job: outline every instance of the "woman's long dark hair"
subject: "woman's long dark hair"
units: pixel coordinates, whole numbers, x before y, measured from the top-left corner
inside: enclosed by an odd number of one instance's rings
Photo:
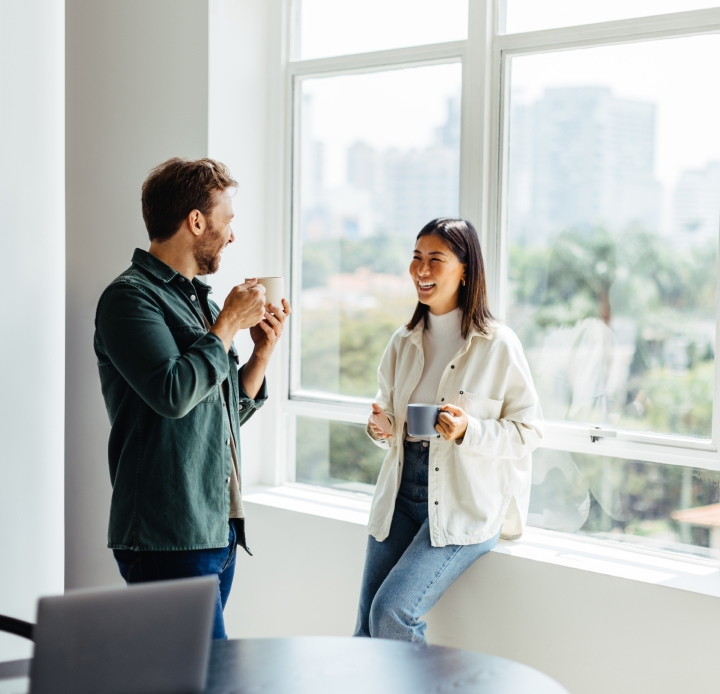
[[[465,284],[459,286],[458,306],[462,311],[462,319],[461,330],[463,338],[467,338],[473,324],[482,334],[487,334],[490,323],[493,319],[488,303],[484,264],[477,232],[471,222],[461,219],[439,218],[431,221],[419,232],[416,240],[423,236],[434,235],[439,236],[465,267]],[[422,319],[425,330],[428,325],[429,306],[418,301],[414,314],[406,327],[412,331]]]

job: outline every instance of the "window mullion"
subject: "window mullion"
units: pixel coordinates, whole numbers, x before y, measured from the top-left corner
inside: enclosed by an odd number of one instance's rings
[[[398,69],[431,63],[456,60],[465,53],[467,41],[462,40],[445,43],[433,44],[365,53],[314,59],[289,63],[288,68],[292,75],[311,76],[349,74],[356,72],[368,72]]]
[[[716,281],[715,304],[716,308],[715,343],[714,383],[713,396],[712,427],[712,440],[715,446],[720,449],[720,408],[717,403],[720,403],[720,371],[717,364],[717,356],[720,352],[720,249],[716,261],[716,268],[717,276]]]
[[[720,8],[708,9],[648,17],[618,20],[584,25],[540,30],[524,33],[506,34],[496,37],[501,50],[516,54],[541,52],[621,43],[713,33],[720,31]]]
[[[497,289],[496,274],[491,270],[497,265],[494,255],[495,243],[490,238],[490,218],[488,211],[490,200],[490,177],[494,175],[494,168],[491,164],[491,138],[493,114],[495,109],[492,49],[494,30],[494,0],[480,0],[469,3],[468,42],[465,60],[463,66],[461,136],[460,211],[461,216],[472,221],[478,230],[485,258],[491,307],[496,305]]]

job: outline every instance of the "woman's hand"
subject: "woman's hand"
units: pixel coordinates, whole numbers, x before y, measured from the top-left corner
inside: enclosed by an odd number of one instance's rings
[[[468,425],[468,417],[464,411],[459,407],[452,405],[445,405],[440,408],[440,414],[438,419],[438,423],[435,428],[443,437],[447,441],[462,439],[466,432]]]
[[[372,403],[372,409],[373,411],[369,418],[368,423],[370,429],[374,436],[379,439],[386,439],[392,437],[392,424],[382,408],[376,403]]]

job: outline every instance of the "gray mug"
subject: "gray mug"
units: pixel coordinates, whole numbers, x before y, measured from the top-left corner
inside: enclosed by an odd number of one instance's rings
[[[408,435],[415,437],[437,437],[438,433],[434,426],[437,424],[440,411],[440,406],[433,404],[409,404],[407,407],[407,429]]]

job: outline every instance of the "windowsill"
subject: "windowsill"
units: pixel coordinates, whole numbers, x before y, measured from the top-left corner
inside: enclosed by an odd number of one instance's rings
[[[663,553],[619,547],[610,542],[533,528],[527,528],[522,538],[516,541],[500,541],[493,551],[500,554],[651,584],[664,586],[720,598],[720,567],[717,563],[688,556],[680,558]],[[251,487],[242,494],[244,502],[262,505],[360,525],[367,525],[371,499],[367,495],[344,492],[307,485],[290,484],[277,487]]]

